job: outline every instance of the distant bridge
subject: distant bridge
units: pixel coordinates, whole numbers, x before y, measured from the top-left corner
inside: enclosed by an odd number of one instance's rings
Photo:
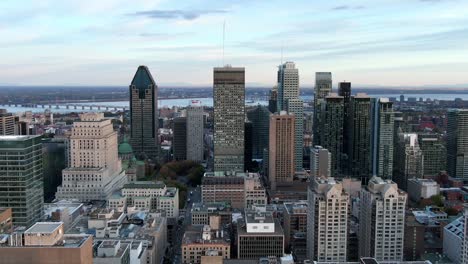
[[[53,104],[49,103],[50,104],[19,104],[11,103],[5,104],[6,103],[0,105],[4,107],[6,106],[11,107],[37,108],[50,109],[66,109],[95,110],[118,111],[125,111],[129,108],[128,107],[118,106],[107,105],[91,104],[87,105],[70,103],[58,104],[57,103]]]

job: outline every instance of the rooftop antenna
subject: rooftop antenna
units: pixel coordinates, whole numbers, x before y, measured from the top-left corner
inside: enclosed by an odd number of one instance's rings
[[[283,63],[283,43],[282,41],[281,48],[281,66]]]
[[[223,64],[222,62],[223,65],[222,66],[226,65],[225,64],[225,21],[224,19],[223,26],[223,41],[222,45],[223,43],[222,52],[223,52],[222,55],[222,60]]]

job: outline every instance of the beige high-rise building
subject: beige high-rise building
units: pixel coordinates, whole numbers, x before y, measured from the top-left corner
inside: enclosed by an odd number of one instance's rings
[[[0,109],[0,135],[6,136],[11,135],[16,135],[16,119],[17,117],[11,113],[8,113],[6,109]]]
[[[187,109],[186,130],[186,143],[187,147],[186,154],[186,159],[195,161],[199,162],[203,161],[204,157],[204,113],[202,103],[198,100],[192,100],[190,105]]]
[[[361,191],[360,199],[361,203],[359,220],[360,224],[359,237],[359,256],[364,257],[372,257],[380,261],[403,261],[403,252],[405,221],[405,211],[407,198],[407,194],[399,189],[396,183],[390,180],[383,180],[378,177],[373,177],[366,188]]]
[[[295,169],[295,151],[294,153],[295,147],[295,115],[287,114],[284,110],[279,114],[270,115],[269,150],[269,179],[272,190],[276,190],[277,185],[278,186],[291,184],[293,180]]]
[[[245,69],[240,67],[232,67],[228,65],[227,66],[214,68],[213,98],[214,104],[214,171],[237,171],[244,172],[244,161],[245,103]]]
[[[93,200],[107,200],[113,191],[122,187],[126,182],[126,178],[125,173],[122,169],[121,162],[118,156],[117,134],[113,129],[111,120],[106,120],[103,113],[85,113],[80,115],[81,120],[73,124],[72,133],[70,137],[70,163],[69,167],[63,170],[63,178],[62,185],[58,187],[56,195],[57,199],[76,199],[82,202],[87,202]]]
[[[311,179],[311,184],[308,190],[308,213],[307,220],[308,224],[307,235],[307,242],[308,258],[312,260],[332,262],[345,262],[347,258],[348,228],[349,209],[350,199],[349,194],[346,193],[341,183],[337,182],[333,177],[327,178],[319,178]]]

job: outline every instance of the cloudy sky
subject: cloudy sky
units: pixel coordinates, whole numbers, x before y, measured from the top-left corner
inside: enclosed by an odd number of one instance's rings
[[[155,0],[33,0],[27,1],[1,0],[0,8],[0,84],[45,85],[128,85],[138,65],[148,65],[159,85],[212,85],[212,67],[222,65],[222,41],[223,23],[226,22],[225,62],[233,65],[246,67],[247,82],[251,85],[271,86],[275,83],[276,67],[281,61],[281,46],[284,61],[294,61],[299,69],[302,86],[313,86],[315,71],[332,71],[334,83],[344,79],[357,85],[403,86],[442,85],[454,86],[468,83],[468,1],[464,0],[333,0],[329,1],[293,0],[185,0],[181,1]]]

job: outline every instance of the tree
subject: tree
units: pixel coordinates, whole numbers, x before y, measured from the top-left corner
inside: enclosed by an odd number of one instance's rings
[[[431,196],[431,201],[432,201],[434,205],[441,207],[445,206],[444,205],[444,200],[442,195],[435,195]]]

